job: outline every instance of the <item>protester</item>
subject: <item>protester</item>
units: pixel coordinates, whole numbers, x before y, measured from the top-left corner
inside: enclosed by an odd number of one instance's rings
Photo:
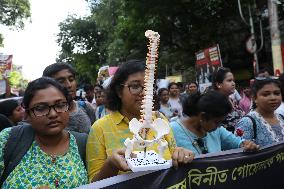
[[[91,84],[87,84],[84,86],[84,90],[86,94],[85,95],[86,100],[90,103],[92,103],[94,98],[95,92],[94,93],[94,88]]]
[[[131,60],[121,65],[115,74],[109,86],[107,94],[107,107],[114,112],[95,122],[91,129],[88,139],[87,148],[87,160],[89,179],[91,181],[96,181],[122,173],[129,170],[126,161],[123,156],[125,151],[120,151],[120,158],[125,162],[122,164],[115,164],[118,168],[114,169],[106,174],[101,171],[105,169],[103,163],[110,161],[110,157],[114,150],[124,148],[124,141],[128,138],[132,138],[133,136],[129,129],[129,121],[133,118],[140,119],[140,113],[143,93],[145,69],[145,63],[140,61]],[[191,151],[180,148],[176,148],[174,138],[172,132],[165,136],[165,138],[168,143],[168,147],[165,151],[165,159],[169,159],[172,158],[174,167],[178,165],[178,163],[187,163],[192,161],[193,155]],[[147,139],[152,139],[154,135],[154,132],[150,130],[147,134]],[[155,144],[146,150],[157,150],[157,144]],[[119,172],[120,169],[124,172]]]
[[[270,76],[269,69],[264,67],[265,68],[261,68],[257,74],[257,77],[269,77]]]
[[[87,173],[85,166],[85,152],[87,139],[87,135],[83,133],[79,133],[71,131],[65,131],[64,129],[68,124],[69,112],[69,108],[72,101],[68,96],[68,91],[57,82],[50,78],[43,77],[29,83],[23,100],[23,104],[25,108],[27,120],[30,124],[23,125],[5,129],[0,134],[0,169],[1,181],[4,182],[2,188],[74,188],[88,183]],[[123,163],[118,155],[119,151],[114,153],[104,165],[105,169],[101,172],[110,172],[118,164]],[[3,159],[7,157],[11,157],[11,159]],[[12,137],[13,141],[10,140]]]
[[[101,90],[101,91],[96,92],[95,97],[97,105],[96,112],[96,118],[97,120],[110,113],[110,111],[106,108],[105,104],[106,106],[106,95],[105,90]]]
[[[70,98],[74,101],[71,102],[70,109],[70,115],[69,124],[67,128],[66,127],[67,130],[79,132],[88,134],[92,123],[95,121],[95,108],[89,102],[83,101],[75,101],[76,95],[76,86],[77,84],[75,78],[75,71],[73,67],[69,64],[65,63],[54,63],[54,64],[47,66],[43,72],[43,76],[51,77],[58,81],[60,83],[68,90]]]
[[[244,111],[246,115],[250,110],[252,106],[252,95],[251,90],[249,86],[246,87],[244,87],[243,92],[242,98],[241,99],[239,103],[239,107],[243,110],[243,113]]]
[[[185,148],[193,151],[196,155],[209,153],[238,148],[242,147],[246,151],[253,151],[259,148],[252,142],[243,140],[239,137],[237,137],[232,133],[228,131],[223,127],[220,126],[222,121],[226,116],[232,109],[231,105],[228,99],[225,95],[215,91],[211,91],[203,95],[198,94],[198,93],[188,96],[183,103],[183,113],[184,117],[178,119],[170,123],[171,127],[172,127],[177,144],[177,146]]]
[[[188,83],[187,86],[187,91],[186,89],[187,94],[193,94],[197,92],[198,92],[198,84],[194,81],[192,81]]]
[[[103,88],[101,85],[97,84],[95,85],[94,86],[94,95],[98,92],[99,92],[104,89]],[[97,104],[96,105],[96,100],[97,99],[93,98],[92,104],[96,106]]]
[[[270,144],[274,142],[282,141],[284,138],[284,119],[278,114],[274,111],[280,106],[282,98],[281,93],[279,80],[275,77],[257,77],[252,87],[253,97],[255,105],[254,110],[249,113],[238,122],[237,127],[237,131],[241,134],[244,139],[255,140],[256,144],[263,146]]]
[[[17,100],[13,99],[6,99],[8,100],[1,101],[0,104],[0,114],[2,114],[6,116],[10,121],[13,124],[11,125],[16,125],[20,122],[23,121],[24,117],[24,110]]]
[[[232,73],[229,68],[219,67],[217,71],[213,73],[213,88],[218,91],[222,93],[228,98],[230,102],[232,107],[232,111],[228,114],[222,124],[226,129],[232,132],[234,132],[235,128],[235,126],[238,121],[244,114],[244,113],[238,105],[237,102],[230,98],[228,97],[235,92],[235,86],[234,77]]]
[[[180,115],[182,114],[182,107],[180,97],[180,90],[177,84],[173,82],[171,83],[170,83],[168,87],[170,97],[169,95],[169,101],[168,101],[171,106],[172,110],[175,114]]]
[[[158,93],[159,105],[159,109],[158,107],[159,112],[164,113],[162,114],[168,118],[168,120],[173,117],[178,115],[177,114],[177,113],[172,111],[171,105],[170,105],[168,101],[169,101],[169,94],[168,89],[164,88],[160,88],[162,89],[159,89]]]
[[[68,93],[62,86],[52,79],[46,78],[41,78],[29,83],[24,96],[23,103],[25,108],[27,120],[31,125],[21,126],[16,127],[28,132],[31,130],[31,136],[24,139],[25,140],[31,140],[33,141],[16,166],[7,176],[4,181],[2,188],[33,188],[43,186],[47,186],[51,188],[56,188],[60,187],[69,188],[73,188],[87,183],[87,173],[84,166],[83,159],[79,156],[78,147],[74,135],[63,130],[68,123],[69,108],[70,102],[68,99]],[[0,160],[1,180],[2,180],[4,167],[3,156],[4,158],[3,150],[8,143],[8,139],[12,132],[11,128],[3,130],[0,134]],[[80,136],[87,138],[87,136],[81,134]]]

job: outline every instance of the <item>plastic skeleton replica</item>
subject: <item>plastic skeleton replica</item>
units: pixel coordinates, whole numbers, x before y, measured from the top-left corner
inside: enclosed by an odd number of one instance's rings
[[[152,116],[153,118],[153,89],[155,69],[157,63],[159,42],[160,35],[156,32],[149,30],[145,31],[145,37],[149,38],[150,44],[148,47],[149,52],[147,54],[146,64],[146,68],[144,82],[144,97],[142,103],[141,118],[142,118],[139,122],[135,117],[129,122],[129,126],[130,130],[134,135],[132,139],[127,138],[124,143],[126,147],[125,157],[129,159],[131,154],[134,148],[145,148],[152,145],[156,142],[158,144],[159,158],[163,158],[164,151],[168,144],[166,140],[162,139],[162,137],[170,132],[170,127],[165,121],[160,118],[158,118],[153,121]],[[146,136],[149,129],[151,129],[157,133],[153,140],[146,140]],[[144,159],[146,154],[146,150],[144,152]],[[139,135],[142,134],[143,138]]]

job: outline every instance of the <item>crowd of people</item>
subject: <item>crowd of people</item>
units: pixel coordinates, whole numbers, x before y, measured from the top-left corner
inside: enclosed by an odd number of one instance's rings
[[[104,87],[98,84],[94,85],[88,84],[84,85],[85,99],[79,98],[76,94],[77,89],[76,72],[70,64],[64,63],[57,63],[47,66],[41,77],[29,83],[25,91],[22,101],[11,99],[0,101],[0,171],[2,188],[73,188],[113,176],[130,172],[125,157],[124,141],[132,136],[129,127],[129,121],[134,118],[141,119],[141,109],[144,87],[145,61],[130,60],[119,67],[108,86]],[[212,87],[204,92],[200,93],[198,84],[193,81],[187,83],[183,92],[178,83],[170,83],[167,88],[160,88],[154,93],[156,101],[153,113],[153,119],[161,118],[168,122],[171,128],[171,132],[163,137],[168,143],[164,156],[165,159],[172,159],[173,166],[177,168],[192,161],[195,155],[200,155],[232,149],[241,148],[245,151],[258,151],[260,147],[284,140],[284,107],[281,95],[284,89],[284,74],[279,78],[261,73],[245,86],[240,93],[237,91],[233,73],[228,68],[220,67],[212,75]],[[155,135],[154,131],[149,130],[145,139],[153,139]],[[157,150],[157,145],[155,144],[147,150]]]

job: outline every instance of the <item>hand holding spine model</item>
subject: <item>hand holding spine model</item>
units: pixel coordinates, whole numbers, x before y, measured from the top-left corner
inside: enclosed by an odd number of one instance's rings
[[[150,44],[149,42],[148,48],[149,52],[147,54],[146,64],[146,68],[144,82],[144,97],[142,103],[141,118],[142,119],[138,121],[135,117],[129,122],[129,126],[130,130],[134,135],[132,139],[127,138],[124,143],[126,147],[125,157],[130,159],[130,155],[134,148],[145,148],[153,144],[158,142],[159,158],[163,158],[164,151],[168,144],[166,140],[162,139],[162,137],[170,132],[170,127],[165,121],[160,118],[158,118],[153,121],[153,96],[154,88],[153,88],[155,77],[154,79],[156,65],[158,58],[158,50],[160,39],[160,35],[156,32],[149,30],[145,31],[145,37],[149,38]],[[147,136],[147,131],[150,129],[154,130],[157,134],[153,140],[146,140]],[[141,133],[143,138],[138,134]]]

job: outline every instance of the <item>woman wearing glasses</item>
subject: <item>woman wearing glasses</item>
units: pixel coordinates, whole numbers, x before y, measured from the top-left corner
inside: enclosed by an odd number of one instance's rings
[[[87,172],[84,165],[84,154],[87,137],[87,134],[64,131],[64,128],[68,125],[70,100],[68,100],[68,93],[66,89],[54,80],[50,78],[40,78],[29,83],[24,95],[23,102],[26,113],[26,118],[29,124],[5,129],[0,134],[0,171],[2,188],[37,188],[41,187],[48,188],[74,188],[87,183]],[[18,140],[15,144],[11,139]],[[21,146],[24,148],[17,148]]]
[[[258,145],[263,146],[276,142],[284,140],[284,122],[283,117],[274,112],[280,106],[282,99],[280,87],[280,83],[276,77],[257,77],[252,86],[254,105],[253,110],[240,120],[237,125],[237,129],[244,139],[254,140]]]
[[[217,91],[223,94],[228,98],[230,103],[232,107],[232,111],[228,113],[228,114],[222,122],[222,125],[228,130],[232,132],[234,132],[236,123],[238,122],[240,118],[244,115],[244,113],[235,100],[229,97],[232,93],[233,95],[235,91],[235,85],[233,73],[228,68],[220,67],[217,71],[213,73],[213,79],[212,77],[213,83],[213,88]]]
[[[111,160],[112,153],[118,149],[124,148],[124,141],[128,138],[132,138],[133,136],[129,129],[129,121],[133,118],[141,119],[140,112],[142,103],[145,68],[145,62],[137,61],[129,61],[121,65],[115,74],[109,86],[107,97],[107,106],[112,112],[94,123],[89,134],[87,145],[87,160],[89,180],[91,181],[95,181],[120,174],[119,170],[130,171],[124,158],[124,150],[119,151],[120,158],[123,163],[114,163],[120,169],[112,167],[112,171],[106,172],[101,172],[107,168],[103,164]],[[176,148],[174,138],[172,132],[164,137],[168,143],[168,147],[165,151],[165,158],[168,159],[172,158],[175,167],[179,163],[187,163],[193,160],[193,155],[191,151],[180,148]],[[147,134],[147,139],[153,139],[154,135],[154,132],[150,130]],[[157,145],[155,144],[148,149],[157,150]]]
[[[222,121],[231,110],[232,108],[230,103],[227,99],[225,95],[220,93],[216,91],[211,91],[203,95],[197,93],[186,97],[183,102],[183,117],[172,122],[170,124],[173,130],[176,141],[178,146],[186,148],[191,150],[197,155],[216,152],[243,147],[247,151],[253,151],[259,148],[252,142],[243,140],[239,137],[237,137],[232,133],[228,131],[223,127],[220,127]]]

